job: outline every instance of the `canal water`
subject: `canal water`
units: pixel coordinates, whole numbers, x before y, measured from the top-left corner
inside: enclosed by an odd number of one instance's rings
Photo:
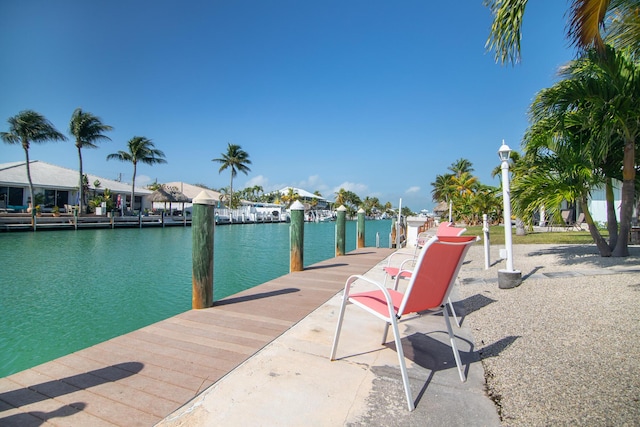
[[[132,331],[191,309],[192,228],[188,227],[44,231],[0,233],[0,378]],[[214,300],[218,300],[288,273],[290,260],[289,223],[216,226],[214,237]],[[310,265],[335,256],[335,223],[304,223],[304,266]],[[389,247],[390,220],[365,222],[365,246],[375,246],[378,233],[381,247]],[[353,251],[356,246],[356,221],[346,221],[346,251]]]

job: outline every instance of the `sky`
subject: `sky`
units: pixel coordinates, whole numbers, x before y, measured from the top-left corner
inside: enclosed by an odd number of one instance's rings
[[[499,163],[497,151],[503,141],[518,150],[528,125],[527,110],[537,92],[555,83],[558,67],[575,57],[566,37],[566,2],[551,0],[529,1],[523,23],[522,62],[514,66],[497,64],[485,45],[491,25],[491,14],[481,0],[464,0],[456,3],[419,0],[212,0],[208,1],[130,0],[10,0],[0,2],[0,88],[0,131],[8,131],[7,119],[28,108],[42,114],[67,136],[71,114],[79,106],[115,128],[98,148],[82,150],[84,172],[131,183],[133,164],[106,160],[107,155],[126,149],[126,142],[135,136],[148,137],[166,156],[167,164],[137,166],[136,185],[178,181],[218,188],[230,185],[230,173],[211,160],[222,156],[229,143],[238,145],[249,154],[251,172],[237,175],[233,182],[234,190],[259,185],[267,192],[290,186],[318,192],[331,201],[340,188],[396,206],[401,202],[416,212],[434,207],[431,183],[459,158],[468,159],[481,183],[499,186],[499,178],[490,174]],[[72,138],[67,141],[31,145],[29,158],[77,170],[79,159]],[[25,160],[23,147],[0,143],[0,163]]]

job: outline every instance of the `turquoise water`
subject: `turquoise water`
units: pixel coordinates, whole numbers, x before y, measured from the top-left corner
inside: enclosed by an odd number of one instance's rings
[[[0,233],[0,258],[2,265],[0,272],[0,378],[145,326],[191,309],[191,283],[192,229],[188,227],[169,227],[163,228],[41,231]],[[220,299],[288,273],[290,260],[289,223],[217,226],[214,235],[214,300]],[[335,223],[304,223],[304,266],[334,257],[335,252]],[[376,233],[380,234],[380,246],[388,247],[391,221],[366,221],[365,246],[376,246]],[[348,220],[346,230],[346,251],[353,251],[356,246],[356,222]]]

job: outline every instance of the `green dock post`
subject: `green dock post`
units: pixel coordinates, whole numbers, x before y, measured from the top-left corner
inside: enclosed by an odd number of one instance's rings
[[[337,210],[336,208],[337,213],[336,224],[336,256],[340,256],[345,255],[346,249],[345,250],[346,232],[346,214],[347,208],[342,204]]]
[[[215,200],[209,198],[203,190],[193,200],[192,215],[192,305],[192,309],[201,309],[211,307],[213,303],[214,241],[214,210]]]
[[[357,248],[365,248],[365,212],[361,207],[357,213]]]
[[[303,261],[304,243],[304,206],[301,202],[297,201],[290,206],[291,217],[290,230],[290,272],[303,271],[304,267]]]

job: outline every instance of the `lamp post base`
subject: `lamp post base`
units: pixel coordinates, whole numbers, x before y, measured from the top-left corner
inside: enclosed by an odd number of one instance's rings
[[[506,270],[498,270],[498,285],[500,289],[510,289],[519,286],[522,282],[522,277],[521,272],[516,270],[512,271]]]

